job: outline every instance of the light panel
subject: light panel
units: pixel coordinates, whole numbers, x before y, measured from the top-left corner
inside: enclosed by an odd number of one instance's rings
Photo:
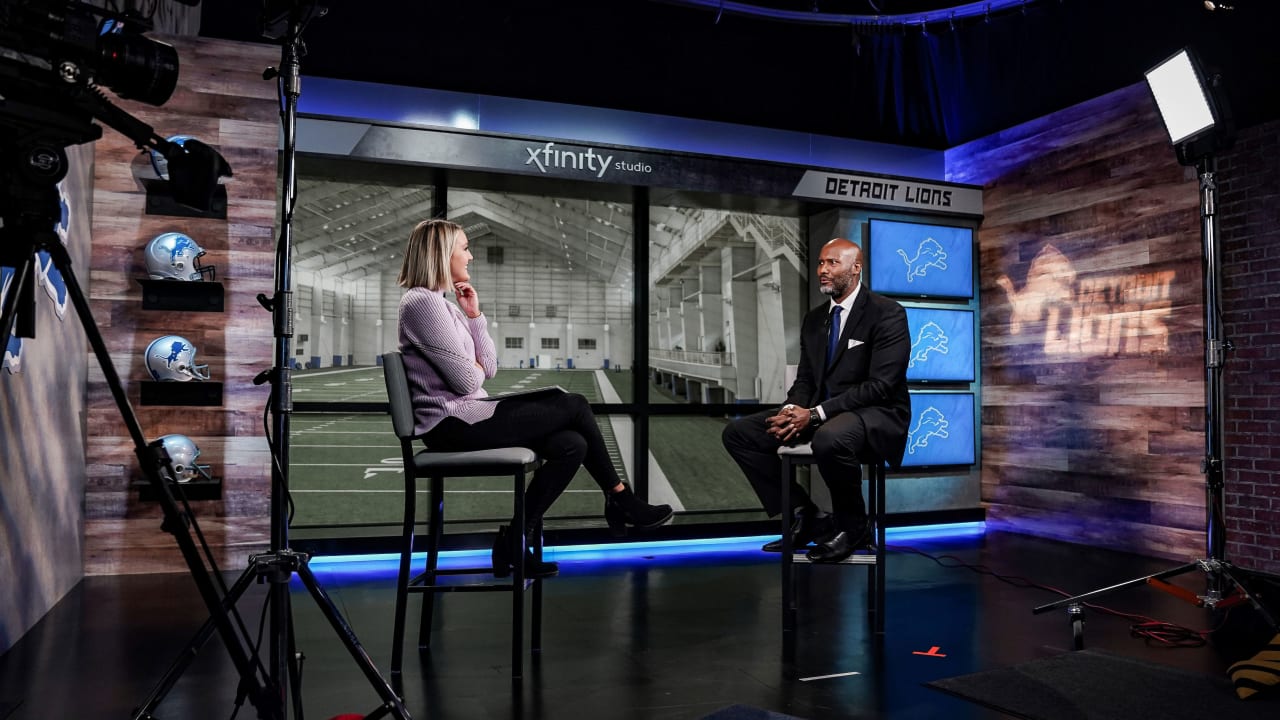
[[[1184,49],[1146,72],[1146,78],[1173,144],[1178,145],[1213,127],[1217,122],[1204,81],[1188,51]]]

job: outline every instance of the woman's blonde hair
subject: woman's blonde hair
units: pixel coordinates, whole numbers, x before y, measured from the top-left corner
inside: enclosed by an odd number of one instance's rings
[[[433,291],[444,291],[452,287],[451,259],[457,240],[464,230],[458,223],[442,219],[428,219],[419,223],[410,234],[397,282],[404,288],[423,287]]]

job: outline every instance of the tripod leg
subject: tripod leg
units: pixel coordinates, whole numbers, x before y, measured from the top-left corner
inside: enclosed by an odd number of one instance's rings
[[[14,268],[15,273],[11,281],[9,292],[5,295],[3,305],[0,309],[0,355],[8,347],[9,341],[13,335],[23,336],[16,331],[15,324],[20,298],[28,293],[34,282],[33,271],[34,265],[35,249],[33,245],[31,250],[27,253],[21,265]]]
[[[185,670],[195,659],[199,652],[217,629],[214,619],[209,617],[185,648],[179,654],[144,702],[133,715],[134,720],[143,720],[153,717],[152,713],[164,699]],[[242,573],[224,598],[224,608],[234,605],[248,588],[256,575],[254,568],[250,567]]]
[[[297,651],[295,629],[292,614],[289,613],[287,622],[288,638],[287,642],[288,658],[289,685],[292,695],[295,717],[299,720],[303,719],[303,709],[301,680],[302,670],[301,665],[304,659]],[[286,596],[288,586],[284,585]]]
[[[298,563],[296,571],[303,584],[310,593],[319,608],[375,691],[394,715],[404,720],[409,720],[410,715],[397,695],[391,687],[380,675],[373,661],[360,643],[353,630],[338,611],[330,598],[320,585],[305,561]]]
[[[1280,624],[1277,624],[1277,619],[1248,589],[1232,572],[1232,566],[1224,561],[1216,565],[1216,573],[1228,579],[1235,585],[1273,631],[1280,634]]]
[[[165,517],[165,527],[175,538],[212,620],[251,700],[263,718],[283,718],[284,708],[277,704],[273,706],[250,658],[250,654],[237,634],[218,594],[215,584],[203,562],[188,529],[186,521],[159,469],[166,462],[162,446],[149,446],[127,396],[86,298],[72,269],[69,256],[60,242],[44,243],[43,249],[49,252],[55,265],[63,276],[69,297],[76,310],[109,388],[132,440],[144,474],[159,498]]]
[[[1133,579],[1114,585],[1102,588],[1033,608],[1033,614],[1041,614],[1050,610],[1066,607],[1128,587],[1145,584],[1152,580],[1158,580],[1183,574],[1199,568],[1199,563],[1193,562],[1154,574]]]

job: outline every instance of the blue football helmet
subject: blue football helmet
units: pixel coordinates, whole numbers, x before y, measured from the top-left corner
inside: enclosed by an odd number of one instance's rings
[[[174,335],[168,335],[156,339],[149,344],[145,352],[145,363],[148,371],[153,379],[159,381],[189,381],[193,380],[204,381],[209,380],[208,365],[197,365],[195,361],[196,347],[185,338]]]
[[[168,162],[164,155],[155,150],[151,150],[150,153],[151,164],[158,178],[168,181],[169,177],[167,166]],[[181,146],[188,140],[193,138],[188,135],[175,135],[167,138],[168,141]]]
[[[215,275],[215,266],[201,264],[199,258],[205,255],[206,251],[188,235],[178,232],[167,232],[154,237],[145,248],[145,260],[148,274],[151,279],[190,281],[214,280]]]
[[[213,480],[208,471],[209,465],[197,465],[197,460],[200,455],[200,450],[189,437],[179,434],[168,434],[159,438],[170,459],[170,463],[178,483],[185,483],[200,477],[206,479]]]

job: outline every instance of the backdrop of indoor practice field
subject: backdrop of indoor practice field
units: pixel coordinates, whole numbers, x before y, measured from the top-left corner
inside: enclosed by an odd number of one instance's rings
[[[392,533],[402,514],[403,474],[398,442],[384,413],[296,413],[291,425],[290,482],[295,505],[294,528],[352,525],[383,525]],[[649,495],[652,502],[667,502],[680,511],[743,509],[756,510],[759,504],[720,443],[725,418],[680,416],[653,418],[650,423]],[[594,403],[628,403],[633,395],[631,371],[503,368],[484,386],[491,395],[547,386],[559,386]],[[350,403],[386,402],[385,387],[380,367],[347,367],[296,371],[293,397],[299,402]],[[503,521],[512,507],[510,477],[488,477],[446,486],[448,521]],[[582,469],[548,514],[549,518],[600,517],[603,506],[599,488]],[[634,451],[632,419],[625,415],[601,415],[597,420],[619,476],[629,480]],[[678,401],[664,390],[650,385],[650,402]],[[425,484],[419,508],[419,519],[426,518]]]

